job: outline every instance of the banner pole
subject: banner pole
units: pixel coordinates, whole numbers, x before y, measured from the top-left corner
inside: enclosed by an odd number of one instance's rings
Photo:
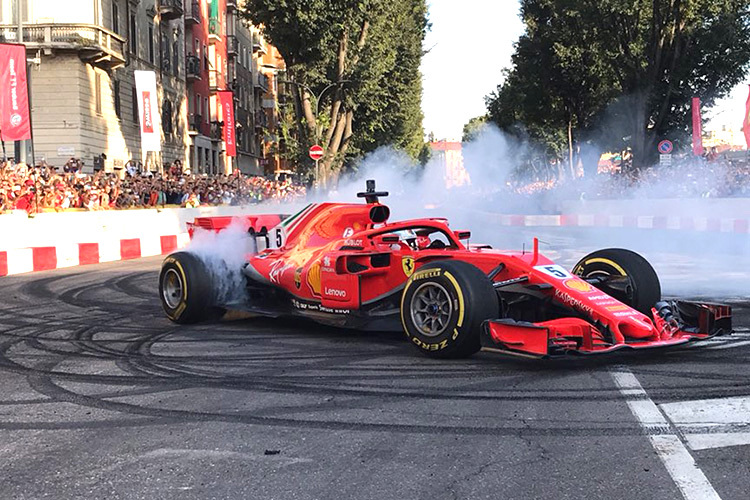
[[[29,124],[30,132],[31,150],[32,166],[36,168],[33,125],[32,109],[33,107],[32,101],[31,82],[31,66],[27,63],[26,67],[27,71],[26,79],[27,87],[28,102]]]

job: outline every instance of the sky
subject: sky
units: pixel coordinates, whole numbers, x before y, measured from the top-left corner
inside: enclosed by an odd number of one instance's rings
[[[514,43],[523,32],[523,25],[519,17],[519,0],[428,0],[429,18],[432,26],[423,45],[429,52],[424,56],[421,68],[423,74],[424,92],[422,105],[425,117],[424,128],[426,134],[433,132],[438,139],[453,139],[460,140],[464,124],[472,118],[486,113],[484,98],[502,82],[502,70],[509,66]],[[726,125],[736,129],[741,126],[745,104],[748,94],[748,82],[735,88],[729,97],[721,101],[711,110],[705,110],[705,116],[710,119],[705,129],[709,130]]]

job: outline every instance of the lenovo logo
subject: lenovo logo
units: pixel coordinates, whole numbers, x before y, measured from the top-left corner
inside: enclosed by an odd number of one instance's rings
[[[347,295],[345,290],[341,290],[328,288],[326,287],[324,291],[325,295],[335,297],[346,298],[346,294]]]

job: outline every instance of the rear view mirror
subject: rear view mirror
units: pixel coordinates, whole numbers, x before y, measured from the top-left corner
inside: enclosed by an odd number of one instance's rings
[[[471,236],[471,232],[469,231],[461,230],[457,230],[453,232],[456,237],[460,240],[468,240]]]

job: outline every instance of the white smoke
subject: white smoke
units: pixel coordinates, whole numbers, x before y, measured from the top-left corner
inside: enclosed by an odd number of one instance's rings
[[[365,190],[366,179],[375,179],[378,191],[390,191],[390,196],[381,200],[392,208],[391,221],[427,217],[447,217],[453,229],[472,230],[472,243],[486,243],[498,248],[518,250],[530,247],[534,236],[542,240],[542,252],[570,269],[585,254],[598,249],[614,247],[627,248],[640,253],[650,261],[660,276],[665,295],[732,297],[750,295],[745,270],[750,268],[750,237],[740,234],[658,229],[539,227],[505,227],[496,225],[497,214],[583,213],[602,215],[641,215],[683,217],[728,217],[738,201],[716,199],[715,203],[699,202],[676,191],[673,181],[654,176],[645,187],[637,186],[616,191],[611,201],[598,200],[590,194],[599,190],[598,184],[609,182],[607,174],[598,176],[596,180],[576,183],[532,196],[521,196],[510,190],[510,184],[527,151],[527,145],[505,135],[493,126],[486,126],[472,141],[463,145],[464,166],[472,180],[469,185],[447,189],[444,164],[436,160],[422,167],[404,153],[388,147],[380,148],[361,160],[356,172],[341,180],[336,190],[311,195],[309,201],[362,202],[355,194]],[[199,230],[187,251],[199,256],[209,267],[218,282],[221,297],[227,302],[242,298],[243,278],[239,271],[254,243],[239,223],[217,234]],[[724,179],[712,172],[695,171],[696,181],[709,190],[720,188]],[[297,210],[274,203],[261,205],[268,213],[293,212]],[[734,214],[739,218],[750,218],[750,207],[746,213]]]
[[[192,239],[185,251],[198,257],[206,266],[211,274],[218,304],[224,305],[242,301],[244,297],[244,290],[245,282],[241,270],[248,254],[256,253],[255,239],[248,235],[245,225],[238,220],[231,223],[228,227],[217,233],[212,231],[201,229],[196,230]]]

